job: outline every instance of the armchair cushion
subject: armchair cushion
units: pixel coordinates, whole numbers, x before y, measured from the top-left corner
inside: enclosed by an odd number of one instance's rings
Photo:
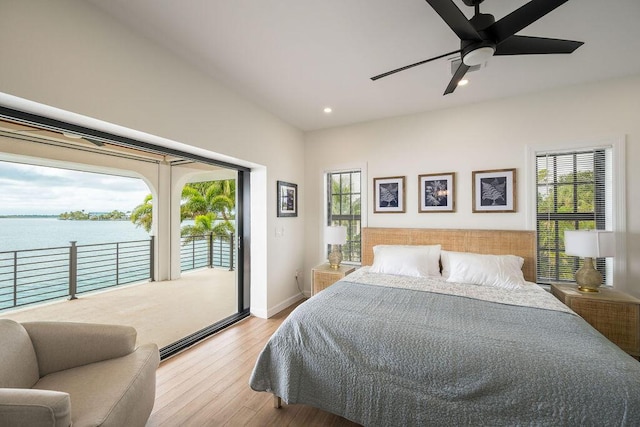
[[[0,319],[0,337],[2,337],[2,345],[0,345],[0,388],[31,388],[39,379],[37,358],[30,338],[24,327],[20,324],[7,319]]]
[[[154,404],[155,396],[155,372],[159,362],[159,353],[156,344],[147,344],[137,348],[135,352],[122,357],[112,359],[46,375],[33,386],[38,389],[63,391],[71,395],[73,426],[144,426]]]
[[[56,391],[29,389],[12,389],[2,388],[0,391],[0,426],[27,427],[47,425],[58,427],[67,427],[71,425],[70,395],[67,393]]]

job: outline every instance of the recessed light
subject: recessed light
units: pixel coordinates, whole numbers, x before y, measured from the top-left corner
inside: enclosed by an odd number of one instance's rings
[[[469,80],[467,79],[463,79],[458,82],[458,86],[464,86],[468,84],[469,82]]]
[[[323,111],[328,114],[332,112],[332,108],[330,107],[325,107]]]

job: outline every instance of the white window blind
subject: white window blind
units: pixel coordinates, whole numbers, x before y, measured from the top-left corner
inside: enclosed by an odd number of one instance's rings
[[[537,268],[538,283],[563,282],[574,282],[575,272],[581,265],[582,259],[564,254],[564,230],[610,229],[613,216],[612,152],[610,147],[566,152],[553,152],[536,155],[536,186],[537,190],[536,223],[538,241]],[[604,259],[597,259],[596,266],[605,279],[605,284],[612,275]]]

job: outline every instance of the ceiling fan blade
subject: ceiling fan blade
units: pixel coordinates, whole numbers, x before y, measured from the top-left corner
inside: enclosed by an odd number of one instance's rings
[[[379,79],[413,67],[438,59],[454,54],[458,53],[462,50],[459,49],[454,51],[450,52],[431,58],[396,69],[371,77],[371,80],[374,81]]]
[[[481,41],[482,39],[476,30],[463,13],[453,2],[452,0],[426,0],[445,22],[456,34],[461,40],[472,40]]]
[[[526,4],[488,27],[485,31],[492,36],[497,44],[499,44],[516,33],[568,1],[569,0],[531,0]]]
[[[457,87],[459,82],[464,76],[470,67],[462,62],[461,61],[460,65],[454,74],[452,78],[443,95],[446,95],[453,92]]]
[[[585,42],[548,38],[521,36],[513,36],[508,38],[496,47],[495,55],[515,55],[538,54],[567,54],[572,53]]]

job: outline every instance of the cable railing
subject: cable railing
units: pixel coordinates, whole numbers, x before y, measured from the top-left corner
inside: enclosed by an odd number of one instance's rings
[[[70,242],[70,246],[0,252],[0,311],[4,310],[63,298],[76,299],[78,295],[90,292],[143,281],[154,281],[154,263],[155,239],[153,235],[149,240],[126,241],[122,242],[80,245],[75,241]],[[234,270],[235,261],[234,238],[233,233],[226,239],[214,238],[212,234],[181,238],[181,270],[185,271],[208,267],[221,267]]]
[[[64,298],[76,299],[79,294],[146,280],[153,280],[153,263],[154,237],[149,240],[130,241],[87,245],[77,245],[75,241],[70,242],[70,246],[38,249],[22,250],[0,252],[0,310]]]
[[[181,238],[181,270],[184,271],[207,267],[211,268],[216,267],[228,268],[232,272],[235,267],[234,233],[232,233],[226,238],[215,237],[212,232],[204,235],[186,236]]]
[[[55,247],[53,248],[0,252],[0,310],[29,304],[36,301],[41,302],[63,297],[68,294],[69,258],[69,247]]]
[[[152,253],[149,240],[133,241],[77,246],[76,295],[99,289],[103,289],[131,283],[149,280],[153,281],[153,273],[150,268]]]

